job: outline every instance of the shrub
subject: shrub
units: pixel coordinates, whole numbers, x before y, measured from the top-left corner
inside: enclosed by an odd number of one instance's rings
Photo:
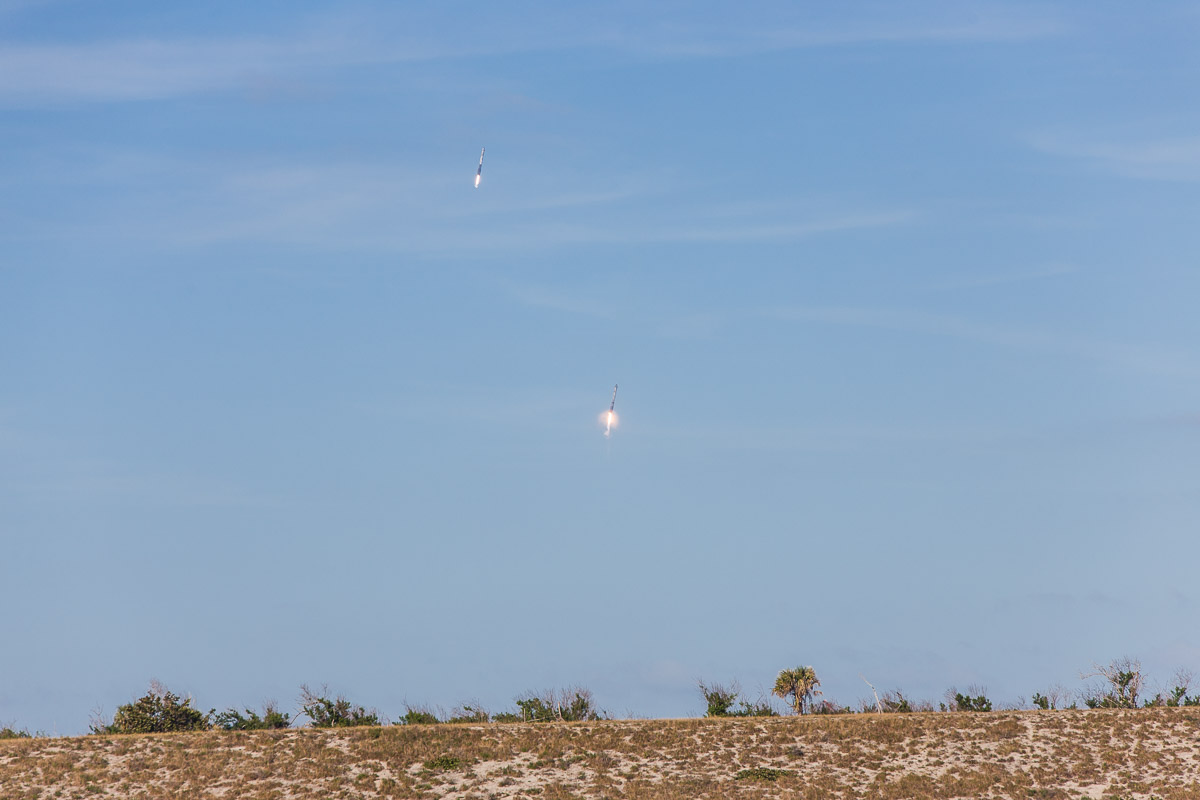
[[[767,700],[760,700],[752,704],[744,700],[739,701],[739,708],[729,714],[729,716],[738,717],[772,717],[779,716],[778,712],[773,708]]]
[[[459,770],[465,765],[461,758],[449,755],[442,755],[429,760],[423,763],[425,768],[433,771],[446,771]]]
[[[734,778],[741,780],[750,780],[770,782],[774,782],[781,778],[791,774],[789,771],[780,769],[765,767],[756,767],[739,771]]]
[[[709,685],[700,680],[699,689],[707,705],[706,717],[754,717],[779,716],[767,701],[761,699],[754,704],[739,698],[740,688],[736,682],[729,685],[714,684]],[[737,708],[733,708],[735,703],[739,704]]]
[[[992,711],[992,702],[983,694],[974,697],[956,693],[955,700],[956,710],[970,712],[988,712]]]
[[[121,734],[205,730],[211,727],[209,716],[192,707],[192,698],[184,700],[154,681],[147,694],[135,702],[118,707],[112,722],[108,724],[98,721],[92,722],[91,731],[97,734]]]
[[[269,702],[264,705],[264,713],[262,717],[250,709],[245,709],[246,717],[233,708],[215,715],[212,720],[215,727],[228,731],[237,730],[253,730],[284,729],[291,726],[290,714],[279,712],[274,703]]]
[[[1083,699],[1088,708],[1137,708],[1139,696],[1143,681],[1141,666],[1138,660],[1125,657],[1113,661],[1107,666],[1094,665],[1092,672],[1080,676],[1084,678],[1093,677],[1101,677],[1106,682],[1089,688]]]
[[[727,686],[720,684],[707,685],[702,680],[698,682],[699,689],[707,705],[706,717],[719,717],[730,716],[729,708],[737,701],[740,689],[736,683]]]
[[[958,692],[956,688],[952,687],[946,693],[947,703],[942,704],[942,710],[965,712],[992,712],[992,702],[986,696],[986,689],[978,686],[970,686],[965,694]],[[972,697],[972,692],[977,693]]]
[[[549,690],[539,695],[532,693],[516,700],[523,721],[536,722],[563,721],[587,721],[603,719],[605,714],[595,707],[592,693],[587,688],[573,687],[557,691]]]
[[[18,731],[8,725],[7,727],[0,728],[0,740],[22,738],[32,738],[32,736],[27,730]]]
[[[380,724],[377,713],[367,710],[361,706],[354,706],[343,696],[332,699],[328,696],[328,688],[323,686],[319,694],[311,690],[305,685],[301,685],[301,698],[303,713],[311,719],[312,727],[319,728],[370,726],[376,726]]]
[[[852,708],[848,706],[841,706],[829,700],[824,700],[813,704],[810,709],[809,713],[823,715],[848,714],[853,712]]]
[[[489,713],[481,707],[467,704],[463,704],[451,714],[446,723],[485,723],[489,722],[491,718]]]
[[[1190,670],[1180,669],[1174,676],[1174,686],[1168,695],[1164,696],[1162,692],[1157,693],[1155,697],[1144,702],[1145,707],[1158,706],[1176,707],[1185,706],[1200,706],[1200,695],[1194,696],[1188,696],[1190,685],[1194,679],[1194,675]]]
[[[406,712],[396,724],[413,725],[422,725],[437,724],[441,723],[441,719],[427,707],[416,707],[406,706]]]
[[[878,697],[878,706],[869,700],[861,701],[861,710],[865,713],[880,711],[884,713],[898,713],[929,712],[935,709],[930,701],[911,701],[898,690],[886,692]]]

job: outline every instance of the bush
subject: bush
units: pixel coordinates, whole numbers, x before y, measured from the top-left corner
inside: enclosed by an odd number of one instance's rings
[[[974,697],[967,695],[956,693],[954,700],[957,711],[974,712],[988,712],[992,711],[992,703],[985,695],[981,694]]]
[[[930,712],[935,709],[930,701],[911,701],[898,690],[886,692],[878,698],[878,706],[869,700],[862,700],[860,709],[865,713],[880,711],[884,713],[899,713]]]
[[[429,709],[426,707],[416,707],[406,706],[406,713],[398,720],[397,724],[410,725],[422,725],[437,724],[441,723],[441,719]]]
[[[458,757],[449,755],[442,755],[424,762],[424,767],[429,770],[434,771],[452,771],[462,769],[465,765],[462,759]]]
[[[190,698],[183,700],[155,681],[147,694],[135,702],[118,707],[112,722],[108,724],[98,721],[92,723],[91,732],[97,734],[122,734],[206,730],[211,727],[209,716],[192,707]]]
[[[707,705],[706,717],[723,717],[731,715],[729,709],[737,700],[741,688],[735,683],[728,686],[720,684],[707,685],[702,680],[698,682],[699,689]]]
[[[989,712],[993,710],[992,703],[986,696],[986,688],[973,685],[968,688],[966,693],[960,693],[956,688],[952,687],[946,692],[946,703],[942,704],[942,711],[973,712]]]
[[[769,782],[776,782],[780,777],[785,777],[791,774],[789,771],[780,769],[765,767],[754,767],[756,768],[745,769],[738,772],[735,777],[738,780],[751,780]]]
[[[808,712],[812,714],[825,715],[848,714],[853,712],[852,708],[848,706],[840,706],[829,700],[823,700],[817,703],[814,703]]]
[[[485,723],[489,722],[491,718],[489,713],[485,710],[478,706],[464,704],[456,709],[446,721],[448,723],[460,724],[467,723]]]
[[[716,684],[709,685],[701,681],[697,684],[707,705],[706,717],[754,717],[779,716],[767,701],[763,700],[753,703],[739,698],[740,688],[736,682],[728,685]],[[733,708],[735,703],[739,704],[737,708]]]
[[[233,708],[229,709],[214,716],[213,721],[214,726],[220,729],[229,731],[236,730],[260,730],[289,728],[291,724],[290,715],[278,711],[274,703],[269,702],[264,705],[264,714],[261,718],[257,713],[249,709],[245,709],[246,717]]]
[[[18,731],[9,726],[0,728],[0,740],[22,738],[32,738],[31,734],[24,730]]]
[[[1108,666],[1094,665],[1092,672],[1080,676],[1084,678],[1093,677],[1102,677],[1107,685],[1101,684],[1089,688],[1083,698],[1085,705],[1089,708],[1137,708],[1139,694],[1144,680],[1139,661],[1128,657],[1112,661]]]
[[[517,699],[516,703],[521,712],[521,720],[531,722],[568,721],[588,721],[604,719],[604,714],[596,708],[590,690],[580,687],[573,687],[557,691],[550,690],[538,695],[531,693],[522,699]]]
[[[305,685],[301,685],[301,699],[303,712],[312,721],[312,727],[325,728],[367,726],[380,726],[378,714],[361,706],[353,706],[346,698],[339,696],[332,700],[328,695],[328,688],[323,686],[319,694],[311,690]]]

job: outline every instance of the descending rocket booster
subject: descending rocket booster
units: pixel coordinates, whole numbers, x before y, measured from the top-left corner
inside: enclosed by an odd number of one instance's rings
[[[475,180],[474,185],[476,189],[480,186],[481,179],[482,166],[486,147],[481,148],[481,153],[479,163]]]
[[[609,439],[612,429],[617,423],[617,416],[615,413],[615,402],[618,386],[615,384],[609,411],[605,413],[601,414],[601,420],[605,426],[604,436]]]

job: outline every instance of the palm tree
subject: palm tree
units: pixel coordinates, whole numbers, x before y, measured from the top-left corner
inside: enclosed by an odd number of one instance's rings
[[[810,705],[814,696],[821,693],[816,687],[821,684],[814,670],[811,666],[800,666],[794,669],[786,669],[780,672],[773,689],[773,694],[783,699],[791,698],[791,704],[796,714],[803,714],[806,706]]]

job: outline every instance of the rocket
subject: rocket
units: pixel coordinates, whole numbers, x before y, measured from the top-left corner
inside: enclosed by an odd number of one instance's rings
[[[485,149],[485,147],[481,149],[481,153],[474,185],[476,189],[480,185],[481,179],[482,166],[484,157]]]
[[[611,403],[610,404],[610,413],[614,412],[615,408],[615,400],[617,393],[618,385],[614,383],[614,390]]]

